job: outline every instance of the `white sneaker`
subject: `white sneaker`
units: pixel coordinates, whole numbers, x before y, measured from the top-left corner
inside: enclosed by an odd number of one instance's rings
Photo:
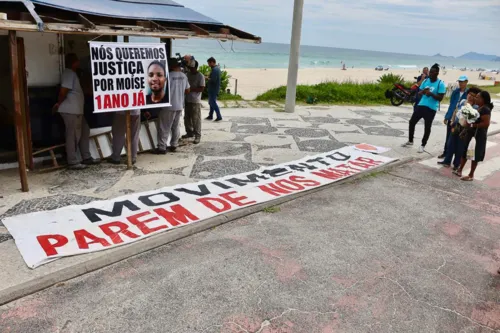
[[[424,153],[425,151],[425,146],[420,146],[418,150],[418,153]]]
[[[408,142],[405,143],[400,146],[402,147],[406,147],[404,148],[411,147],[413,146],[413,142],[408,141]]]

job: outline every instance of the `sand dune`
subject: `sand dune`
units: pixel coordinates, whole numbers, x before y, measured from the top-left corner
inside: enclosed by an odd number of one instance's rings
[[[234,79],[238,79],[238,93],[246,99],[253,99],[258,95],[270,89],[286,84],[287,78],[287,69],[226,69],[232,77],[231,82],[231,89],[234,93]],[[327,81],[342,81],[351,80],[359,82],[371,82],[375,81],[383,74],[388,72],[375,71],[374,69],[348,69],[344,71],[340,69],[332,68],[308,68],[299,70],[299,84],[315,84]],[[492,81],[479,80],[479,72],[473,72],[471,71],[463,72],[459,70],[447,70],[447,74],[441,73],[440,78],[448,84],[456,81],[460,75],[468,75],[471,84],[482,85],[490,85],[495,82]],[[419,71],[412,69],[399,69],[388,71],[395,74],[399,74],[404,76],[406,80],[412,80],[415,76],[419,75]],[[495,79],[500,80],[500,73]]]

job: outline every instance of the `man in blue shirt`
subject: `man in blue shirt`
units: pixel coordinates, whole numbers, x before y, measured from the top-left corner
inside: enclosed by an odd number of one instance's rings
[[[213,120],[213,116],[214,110],[217,117],[214,121],[221,121],[222,118],[219,107],[217,104],[217,97],[219,93],[221,84],[221,72],[219,66],[217,66],[216,60],[212,57],[207,60],[208,65],[212,68],[207,85],[208,89],[208,93],[210,110],[209,115],[206,119],[209,120]]]
[[[449,107],[444,119],[444,123],[447,127],[446,140],[444,146],[443,153],[437,158],[443,158],[447,155],[448,147],[448,143],[451,132],[453,120],[452,122],[452,116],[458,104],[461,100],[465,100],[467,97],[467,91],[468,77],[465,75],[463,75],[458,78],[459,87],[453,91],[451,96],[450,103]]]
[[[425,127],[421,145],[418,151],[419,153],[423,153],[425,151],[425,147],[430,136],[432,124],[441,102],[444,97],[446,90],[446,84],[442,81],[438,79],[439,73],[439,65],[435,64],[430,68],[429,77],[422,82],[419,93],[422,97],[409,122],[409,141],[402,145],[404,147],[409,147],[413,146],[414,133],[416,124],[423,118]]]

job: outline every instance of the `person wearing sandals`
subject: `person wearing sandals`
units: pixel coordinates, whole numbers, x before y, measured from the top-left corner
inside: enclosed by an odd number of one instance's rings
[[[450,124],[451,130],[447,143],[446,153],[445,157],[443,161],[439,161],[438,164],[446,167],[450,167],[453,159],[453,169],[456,173],[460,165],[465,143],[460,137],[460,133],[465,129],[460,125],[459,120],[458,113],[467,103],[473,106],[477,109],[477,105],[475,105],[475,99],[476,95],[480,93],[481,89],[474,87],[470,87],[467,91],[467,99],[461,100],[458,104],[449,120]]]
[[[487,137],[487,132],[490,124],[491,112],[493,108],[493,105],[490,94],[486,91],[482,91],[475,97],[475,104],[477,104],[480,117],[474,124],[469,124],[467,129],[465,131],[465,147],[462,154],[461,164],[456,173],[464,181],[473,181],[474,177],[474,173],[477,167],[478,163],[484,161],[486,149]],[[475,149],[475,156],[473,161],[471,161],[471,169],[469,175],[462,177],[462,173],[467,161],[467,152],[469,144],[471,141],[474,137],[476,142]]]

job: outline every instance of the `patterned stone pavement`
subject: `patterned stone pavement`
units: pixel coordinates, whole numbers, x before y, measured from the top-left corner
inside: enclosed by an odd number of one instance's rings
[[[411,115],[411,107],[398,107],[300,106],[296,113],[290,114],[270,109],[236,108],[223,110],[224,121],[219,123],[204,121],[202,143],[198,145],[186,144],[175,153],[164,156],[141,154],[134,169],[127,172],[125,165],[116,166],[105,163],[82,171],[63,170],[51,173],[31,173],[29,179],[31,192],[21,194],[17,170],[8,170],[0,172],[2,187],[0,194],[0,218],[8,216],[44,210],[49,210],[72,204],[82,204],[97,200],[203,179],[215,178],[253,170],[259,167],[295,160],[319,152],[334,150],[351,144],[368,143],[392,148],[388,155],[398,157],[416,154],[416,148],[409,150],[398,147],[406,140],[408,133],[408,120]],[[430,153],[438,153],[444,138],[444,127],[441,122],[442,115],[437,115],[432,136],[427,148]],[[0,242],[9,238],[0,221]],[[418,125],[416,135],[418,140],[423,131],[423,124]]]

